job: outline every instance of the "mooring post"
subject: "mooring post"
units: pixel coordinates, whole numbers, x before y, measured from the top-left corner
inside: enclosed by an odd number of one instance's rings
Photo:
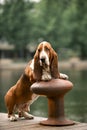
[[[73,85],[70,81],[66,80],[58,79],[52,79],[52,80],[44,82],[44,81],[34,83],[31,87],[32,91],[37,94],[39,95],[46,96],[48,100],[48,116],[47,120],[44,120],[40,122],[40,124],[45,125],[58,126],[69,125],[73,125],[74,123],[75,122],[67,119],[66,119],[64,111],[64,95],[69,91],[72,89]]]

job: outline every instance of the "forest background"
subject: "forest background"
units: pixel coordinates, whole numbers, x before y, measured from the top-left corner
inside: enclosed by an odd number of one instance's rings
[[[0,2],[0,42],[1,40],[3,45],[3,41],[7,41],[9,44],[13,44],[15,47],[14,53],[20,53],[23,57],[25,56],[26,48],[35,46],[35,48],[38,44],[38,43],[44,40],[50,42],[55,50],[61,54],[63,53],[63,57],[66,52],[67,56],[68,57],[72,56],[73,57],[78,57],[82,59],[82,60],[87,59],[87,1],[85,0],[40,0],[36,2],[32,0],[3,0],[3,2]]]

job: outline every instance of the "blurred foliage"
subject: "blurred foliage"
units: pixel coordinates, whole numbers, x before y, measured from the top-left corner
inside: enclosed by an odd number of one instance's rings
[[[34,2],[31,0],[4,0],[4,4],[0,4],[0,39],[2,40],[4,39],[11,43],[15,45],[15,48],[23,53],[25,48],[26,48],[27,44],[33,44],[31,43],[37,44],[42,41],[45,40],[50,42],[56,51],[57,51],[61,48],[69,48],[75,51],[79,54],[80,58],[85,59],[87,58],[87,9],[87,1],[85,0],[40,0],[40,2]]]

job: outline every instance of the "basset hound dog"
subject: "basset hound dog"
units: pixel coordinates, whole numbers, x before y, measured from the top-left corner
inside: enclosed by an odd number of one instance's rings
[[[5,96],[5,102],[8,112],[8,117],[10,120],[11,121],[15,121],[19,118],[17,116],[16,118],[15,112],[18,112],[19,117],[23,117],[27,119],[32,119],[33,117],[32,115],[28,113],[30,110],[30,106],[38,97],[38,95],[34,94],[31,90],[31,86],[34,82],[38,82],[42,80],[44,81],[48,81],[52,79],[53,78],[57,78],[68,79],[68,76],[64,74],[60,73],[59,74],[58,65],[58,58],[57,54],[49,43],[45,41],[42,41],[38,46],[35,54],[33,59],[29,62],[20,78],[15,85],[11,87],[8,91]]]

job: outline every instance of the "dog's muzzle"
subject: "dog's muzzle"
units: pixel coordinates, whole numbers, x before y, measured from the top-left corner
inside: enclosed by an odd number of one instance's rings
[[[46,64],[46,57],[42,57],[40,60],[40,65],[43,66],[41,65]]]
[[[49,65],[49,58],[46,52],[42,51],[40,55],[40,64],[41,66],[46,65],[50,66]]]
[[[45,63],[45,59],[47,58],[43,57],[40,59],[42,63]]]

